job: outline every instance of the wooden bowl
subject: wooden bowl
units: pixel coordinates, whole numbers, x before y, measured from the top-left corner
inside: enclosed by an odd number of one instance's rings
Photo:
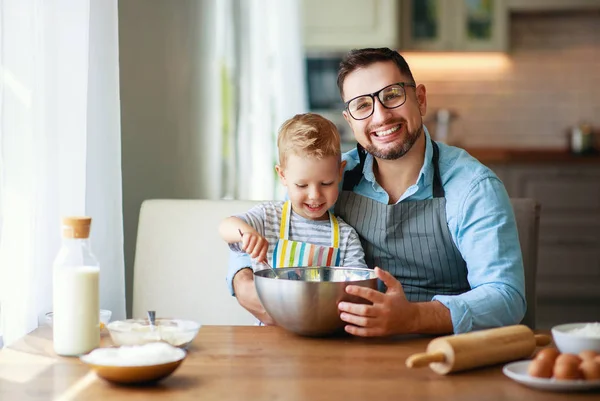
[[[81,356],[80,360],[94,371],[100,377],[112,383],[119,384],[148,384],[157,382],[171,375],[181,364],[185,358],[185,354],[181,359],[177,361],[153,365],[133,366],[118,366],[98,365],[86,361],[85,356]]]

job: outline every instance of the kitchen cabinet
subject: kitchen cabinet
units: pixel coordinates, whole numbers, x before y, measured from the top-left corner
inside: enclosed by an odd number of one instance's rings
[[[402,41],[402,50],[415,51],[506,51],[508,40],[508,13],[505,0],[457,0],[453,1],[439,0],[403,0],[401,11],[402,29],[400,34]]]
[[[538,254],[537,294],[538,295],[537,318],[538,328],[548,328],[558,323],[580,321],[597,321],[600,317],[600,159],[597,163],[565,164],[488,164],[504,183],[511,197],[528,197],[536,199],[541,205],[540,230]]]
[[[600,9],[600,0],[507,0],[507,6],[510,11],[560,11],[575,10],[596,9]]]
[[[302,0],[304,48],[309,52],[324,51],[346,52],[354,48],[371,47],[383,47],[398,48],[398,35],[399,1],[393,0]]]

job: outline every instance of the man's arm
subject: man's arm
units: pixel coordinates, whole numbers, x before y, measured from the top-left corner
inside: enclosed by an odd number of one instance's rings
[[[257,294],[254,279],[253,272],[250,268],[246,268],[239,271],[233,278],[233,287],[240,305],[250,312],[264,324],[267,325],[274,325],[275,323],[262,306]]]
[[[457,234],[457,246],[466,262],[471,290],[463,294],[454,296],[439,295],[432,298],[449,309],[455,334],[487,328],[516,324],[522,320],[526,309],[523,262],[514,215],[510,201],[503,184],[495,177],[487,176],[472,183],[460,205]]]
[[[272,318],[267,314],[259,300],[255,287],[253,271],[251,267],[251,261],[248,255],[235,252],[230,252],[230,258],[227,277],[226,281],[231,294],[235,296],[239,304],[247,310],[263,323],[267,325],[271,325],[275,324]]]
[[[450,311],[448,308],[438,301],[433,301],[429,302],[419,302],[411,304],[415,310],[414,327],[407,331],[411,333],[426,334],[447,334],[453,332],[453,326]]]
[[[252,272],[252,264],[250,256],[244,253],[230,251],[229,257],[228,270],[226,278],[226,282],[229,290],[232,296],[236,296],[237,295],[234,289],[233,281],[238,272],[244,269],[250,269]]]

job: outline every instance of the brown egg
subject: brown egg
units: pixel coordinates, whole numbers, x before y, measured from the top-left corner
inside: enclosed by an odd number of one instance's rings
[[[600,363],[597,363],[593,360],[589,359],[585,360],[581,363],[579,368],[583,375],[586,380],[600,380]]]
[[[551,378],[553,373],[553,365],[554,367],[553,361],[547,360],[543,360],[535,359],[530,362],[528,369],[528,374],[533,377],[544,378]]]
[[[590,360],[594,360],[594,359],[598,354],[598,353],[592,350],[585,350],[581,352],[577,355],[584,361],[590,359]]]
[[[597,355],[594,359],[596,363],[600,364],[600,355]]]
[[[559,363],[558,359],[553,370],[553,375],[555,379],[560,380],[578,380],[583,378],[582,373],[579,369],[579,364],[573,363],[568,361],[566,362]]]
[[[560,352],[555,348],[544,348],[537,353],[535,357],[536,360],[541,360],[550,361],[553,365],[557,358],[560,354]]]
[[[581,358],[578,355],[566,353],[561,353],[557,358],[555,363],[558,364],[570,363],[578,365],[582,362]]]

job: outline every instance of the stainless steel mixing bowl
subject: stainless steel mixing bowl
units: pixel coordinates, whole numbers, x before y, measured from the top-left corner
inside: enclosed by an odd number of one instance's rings
[[[290,331],[300,335],[311,336],[324,336],[333,334],[341,330],[345,324],[340,318],[337,306],[340,301],[347,301],[357,303],[367,303],[365,299],[350,295],[345,292],[346,286],[352,284],[377,289],[377,279],[373,270],[365,268],[335,267],[292,267],[286,268],[268,269],[254,272],[255,284],[259,298],[264,308],[277,324]]]

